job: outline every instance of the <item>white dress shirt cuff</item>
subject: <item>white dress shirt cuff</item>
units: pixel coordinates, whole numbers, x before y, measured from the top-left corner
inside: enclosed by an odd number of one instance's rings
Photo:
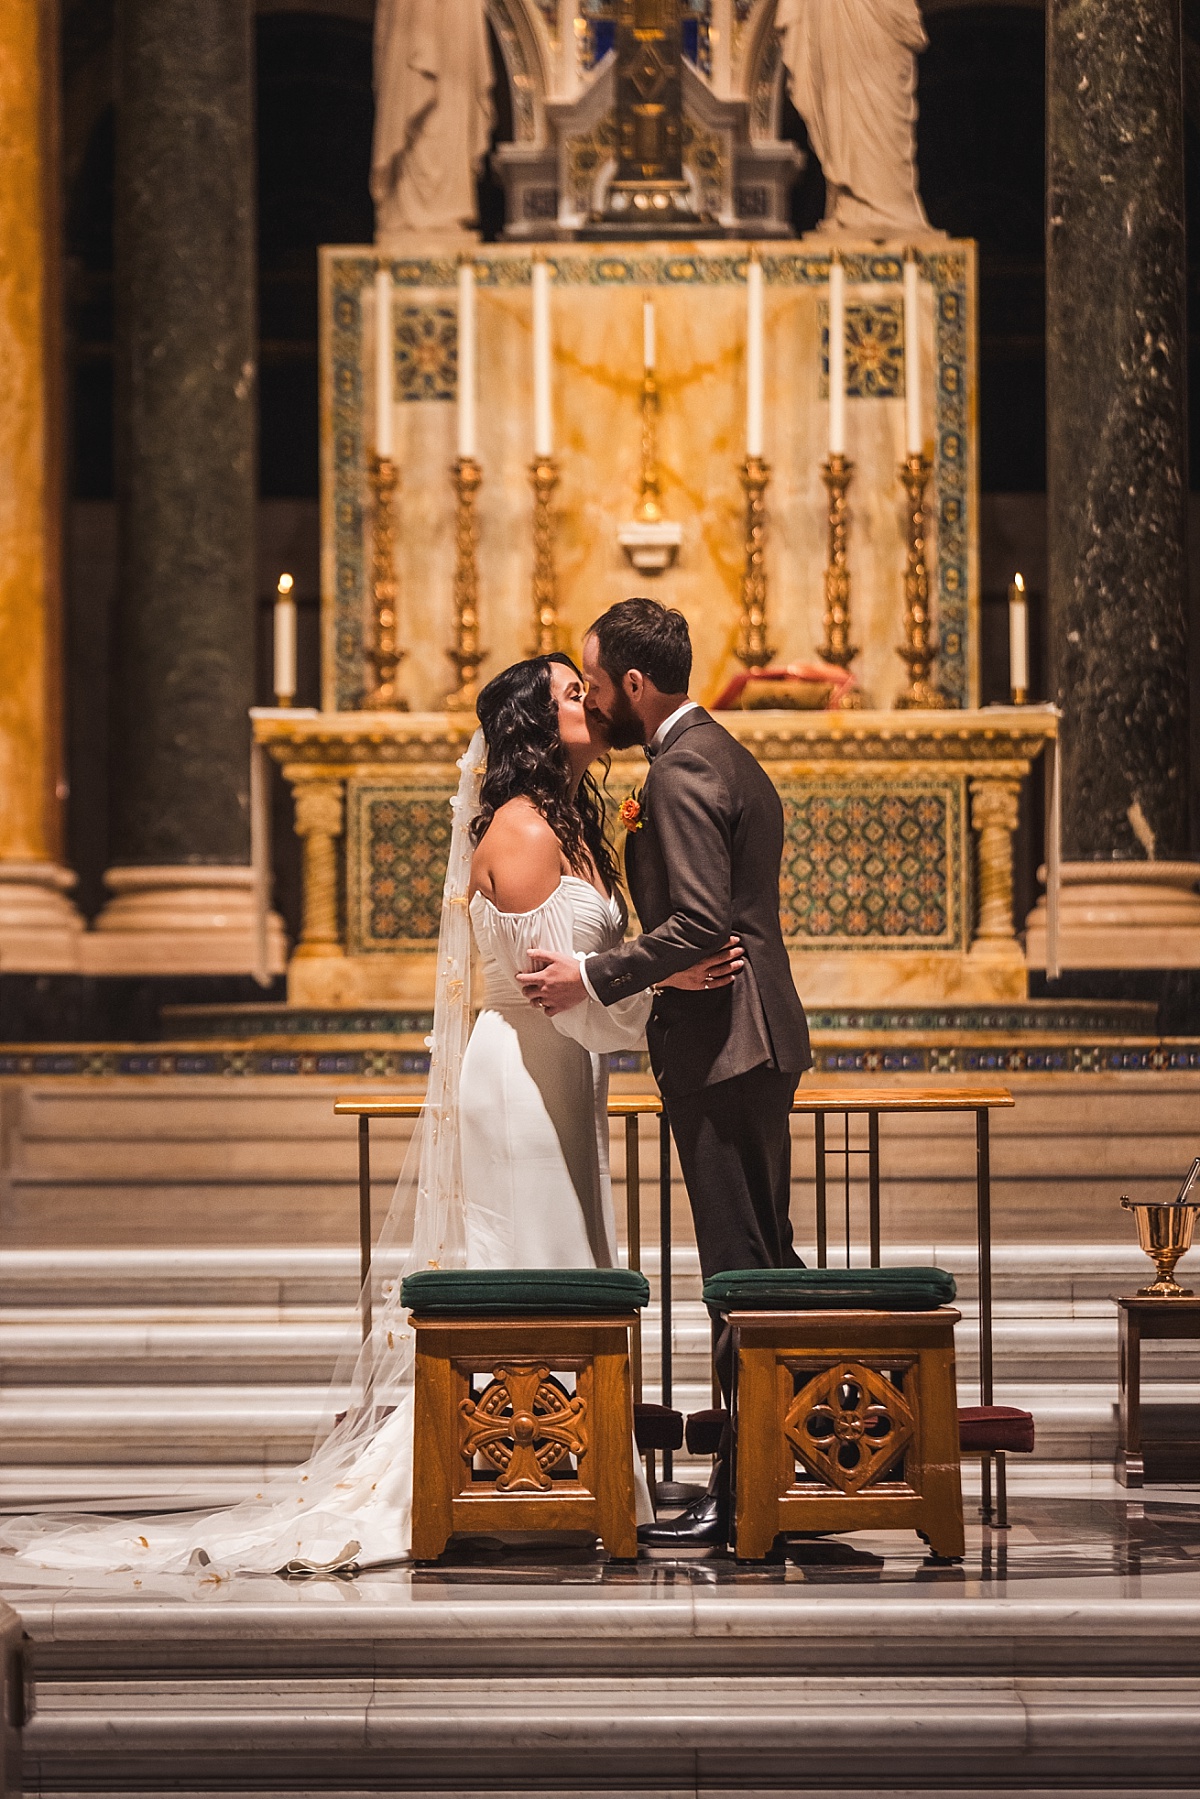
[[[601,1003],[590,982],[586,968],[586,963],[591,952],[580,952],[576,952],[582,981],[589,998],[599,1004]]]

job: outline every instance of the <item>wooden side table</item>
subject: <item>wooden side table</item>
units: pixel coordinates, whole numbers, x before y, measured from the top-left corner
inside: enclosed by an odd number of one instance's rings
[[[1200,1340],[1200,1297],[1163,1297],[1119,1296],[1116,1301],[1119,1311],[1119,1434],[1115,1473],[1119,1482],[1129,1488],[1141,1488],[1145,1480],[1141,1398],[1141,1345],[1143,1340]]]

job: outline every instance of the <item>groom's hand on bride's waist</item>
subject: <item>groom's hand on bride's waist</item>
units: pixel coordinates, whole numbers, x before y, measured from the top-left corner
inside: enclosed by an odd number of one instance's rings
[[[516,979],[530,1002],[551,1017],[568,1010],[585,1001],[588,996],[577,955],[533,949],[530,954],[531,972],[516,975]]]

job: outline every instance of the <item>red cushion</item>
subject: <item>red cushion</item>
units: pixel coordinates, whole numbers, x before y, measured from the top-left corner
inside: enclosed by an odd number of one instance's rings
[[[693,1455],[714,1455],[718,1453],[728,1421],[728,1412],[723,1408],[711,1408],[688,1415],[686,1429],[686,1440],[688,1451]]]
[[[684,1434],[683,1415],[677,1410],[658,1404],[636,1402],[634,1408],[635,1437],[639,1451],[676,1450],[682,1446]]]
[[[1034,1450],[1035,1428],[1032,1414],[1018,1408],[999,1406],[960,1407],[958,1413],[961,1452],[966,1453],[984,1453],[1007,1452],[1030,1453]]]

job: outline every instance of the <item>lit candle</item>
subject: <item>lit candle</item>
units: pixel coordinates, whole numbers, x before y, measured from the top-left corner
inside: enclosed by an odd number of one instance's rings
[[[274,686],[277,705],[284,707],[292,705],[296,690],[296,655],[297,617],[293,591],[294,582],[290,573],[282,573],[278,580],[274,616]]]
[[[378,269],[375,276],[375,361],[376,453],[381,458],[391,459],[394,453],[392,308],[392,282],[389,270]]]
[[[920,456],[924,449],[921,419],[919,294],[919,268],[911,250],[905,259],[904,272],[905,411],[906,452],[908,456]]]
[[[1025,585],[1022,575],[1017,572],[1009,589],[1010,685],[1014,704],[1021,704],[1025,702],[1029,684],[1028,673],[1028,614]]]
[[[654,304],[649,299],[643,302],[643,359],[645,372],[650,373],[656,369],[656,328]]]
[[[550,458],[553,452],[551,401],[550,276],[548,264],[541,257],[534,259],[532,274],[533,324],[534,453],[536,458]]]
[[[458,299],[457,448],[459,457],[473,459],[476,455],[476,319],[474,263],[465,259],[458,268]]]
[[[829,453],[831,457],[844,455],[846,438],[845,395],[845,281],[844,268],[835,249],[831,259],[829,281],[828,374],[829,396]]]
[[[763,454],[763,268],[755,253],[750,259],[747,270],[746,407],[746,458],[761,458]]]

